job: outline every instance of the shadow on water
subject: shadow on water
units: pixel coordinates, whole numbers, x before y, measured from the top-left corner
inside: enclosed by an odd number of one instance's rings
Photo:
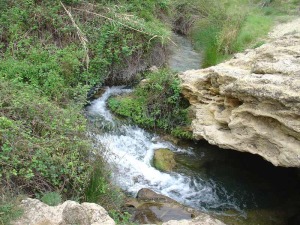
[[[213,179],[217,185],[223,187],[220,192],[226,190],[227,193],[234,195],[238,202],[237,204],[246,212],[243,216],[234,210],[228,210],[220,208],[215,210],[221,214],[218,217],[229,224],[299,224],[300,206],[300,173],[299,169],[290,168],[276,167],[259,156],[248,153],[243,153],[231,150],[222,149],[211,145],[204,141],[196,143],[186,142],[182,146],[190,146],[197,157],[192,157],[182,154],[177,154],[176,159],[179,164],[178,171],[188,174],[195,177],[200,176],[205,179]],[[220,193],[219,196],[225,196]]]

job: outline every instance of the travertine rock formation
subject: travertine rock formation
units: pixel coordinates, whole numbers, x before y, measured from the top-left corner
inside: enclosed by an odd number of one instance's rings
[[[105,209],[98,205],[93,203],[84,203],[80,204],[76,202],[72,201],[67,201],[62,204],[55,207],[52,207],[45,204],[36,199],[32,199],[28,198],[28,199],[22,201],[22,207],[24,210],[24,214],[19,220],[12,223],[14,225],[72,225],[76,224],[81,225],[116,225],[113,219],[109,217],[109,216]]]
[[[193,134],[196,139],[205,139],[210,143],[221,147],[259,155],[277,166],[292,167],[300,167],[300,32],[300,19],[296,26],[290,26],[290,30],[286,29],[285,33],[273,31],[270,41],[258,48],[238,54],[232,59],[216,66],[205,69],[187,71],[180,76],[182,80],[182,94],[190,101],[195,117],[192,123]]]

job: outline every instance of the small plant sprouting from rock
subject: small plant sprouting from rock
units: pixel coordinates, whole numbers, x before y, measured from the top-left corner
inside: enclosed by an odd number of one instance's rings
[[[46,193],[42,196],[41,201],[50,206],[55,206],[59,205],[62,201],[61,195],[57,192],[50,192]]]

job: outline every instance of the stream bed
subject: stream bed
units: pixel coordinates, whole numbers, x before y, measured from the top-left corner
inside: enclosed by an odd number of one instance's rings
[[[149,132],[136,126],[120,120],[110,113],[106,103],[110,96],[127,93],[133,91],[124,87],[107,87],[101,97],[95,100],[86,109],[89,121],[97,128],[97,132],[92,134],[96,141],[96,146],[112,167],[113,181],[127,193],[134,197],[141,188],[148,188],[167,196],[185,205],[214,215],[228,224],[263,224],[268,225],[275,224],[299,224],[292,222],[297,220],[297,216],[300,210],[300,174],[299,170],[275,167],[258,156],[219,148],[211,145],[204,141],[200,142],[182,141],[176,144],[165,140],[157,134]],[[189,68],[197,69],[200,65],[201,56],[193,51],[191,43],[183,37],[177,36],[177,47],[171,57],[169,63],[175,71],[183,71]],[[161,148],[167,148],[174,152],[177,165],[175,171],[167,173],[154,168],[152,163],[154,151]],[[192,59],[186,61],[180,60],[180,56]]]

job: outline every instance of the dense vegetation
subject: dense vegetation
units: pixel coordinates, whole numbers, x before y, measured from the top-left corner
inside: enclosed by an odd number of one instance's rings
[[[191,132],[186,128],[190,123],[188,116],[188,108],[189,104],[185,101],[180,92],[180,82],[174,73],[166,69],[154,72],[149,72],[145,75],[145,79],[137,86],[133,93],[123,96],[114,97],[109,100],[109,106],[114,112],[122,116],[130,118],[135,123],[143,127],[147,128],[163,130],[181,138],[191,138]]]
[[[159,51],[164,51],[163,45],[167,42],[170,32],[155,15],[162,15],[166,9],[165,1],[118,1],[114,1],[54,0],[48,1],[26,0],[2,0],[0,4],[0,150],[0,224],[8,224],[10,219],[15,217],[16,213],[11,213],[14,207],[14,196],[20,193],[39,198],[52,205],[67,198],[97,202],[109,209],[119,210],[121,193],[109,183],[109,173],[105,168],[104,159],[90,160],[91,142],[86,135],[86,120],[82,113],[88,90],[95,85],[131,82],[136,72],[144,69],[149,65],[156,64],[160,65],[164,62],[158,55]]]
[[[195,47],[203,52],[203,67],[211,66],[227,58],[231,55],[250,47],[257,47],[263,43],[263,39],[269,31],[272,25],[279,19],[283,20],[287,18],[286,13],[293,14],[299,4],[300,0],[288,1],[262,1],[256,0],[250,1],[230,0],[232,1],[223,0],[219,1],[215,0],[210,1],[200,0],[185,0],[181,1],[173,1],[171,17],[173,22],[173,29],[178,32],[189,36],[195,45]],[[126,96],[110,98],[109,106],[115,113],[129,118],[135,123],[147,128],[160,129],[182,138],[191,138],[191,134],[186,127],[189,123],[187,116],[187,106],[180,95],[180,81],[173,75],[165,70],[162,70],[155,73],[151,73],[144,75],[147,81],[145,84],[137,86],[134,92]]]
[[[0,224],[8,224],[10,219],[16,217],[19,211],[14,208],[14,197],[20,193],[35,197],[39,197],[50,204],[55,204],[67,198],[97,202],[109,209],[118,210],[121,204],[122,194],[110,184],[109,175],[105,168],[105,159],[90,160],[91,142],[86,134],[87,123],[82,111],[88,92],[94,85],[132,83],[139,76],[146,78],[144,84],[137,87],[133,94],[122,98],[118,97],[110,100],[109,105],[116,113],[130,118],[136,123],[148,128],[158,128],[180,137],[190,138],[190,133],[185,127],[189,122],[187,115],[187,105],[180,94],[178,77],[167,69],[136,76],[148,67],[154,65],[160,66],[164,65],[167,44],[170,40],[171,26],[177,31],[190,36],[197,48],[204,50],[204,66],[213,65],[228,56],[247,47],[258,46],[261,42],[260,37],[265,35],[276,18],[288,12],[292,14],[300,0],[285,1],[281,0],[226,1],[183,0],[179,1],[161,0],[117,0],[113,1],[95,0],[0,0],[0,7],[0,183]]]
[[[196,48],[203,52],[203,58],[202,66],[207,67],[218,63],[229,57],[233,54],[242,51],[247,48],[257,47],[264,43],[264,39],[270,30],[271,26],[278,22],[282,22],[288,20],[292,15],[296,15],[299,8],[300,0],[212,0],[208,1],[204,0],[184,0],[182,1],[176,1],[176,7],[179,12],[175,17],[175,27],[177,31],[191,36]]]

